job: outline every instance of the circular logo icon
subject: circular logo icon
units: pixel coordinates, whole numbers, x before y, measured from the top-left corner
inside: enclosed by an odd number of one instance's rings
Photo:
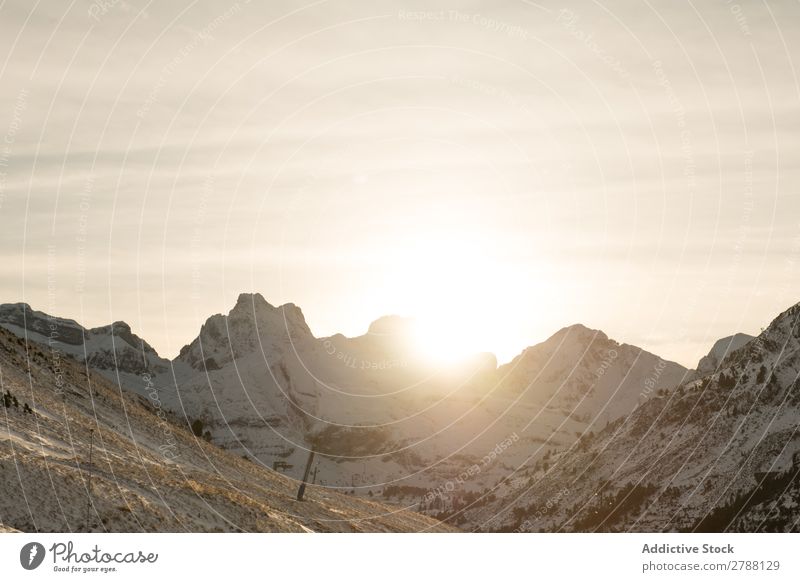
[[[33,570],[40,566],[45,557],[45,549],[43,545],[37,542],[30,542],[23,546],[20,552],[20,562],[23,568],[27,570]]]

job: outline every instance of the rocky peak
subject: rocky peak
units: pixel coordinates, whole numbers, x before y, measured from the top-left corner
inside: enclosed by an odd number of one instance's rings
[[[695,377],[703,377],[712,374],[717,371],[728,356],[754,339],[754,337],[743,333],[738,333],[719,340],[715,343],[709,353],[698,362]]]
[[[89,329],[86,332],[86,338],[102,338],[103,336],[112,337],[116,340],[120,340],[134,349],[158,356],[156,350],[149,345],[144,339],[132,332],[130,325],[123,321],[117,321],[109,325]],[[117,350],[122,346],[117,346]]]
[[[550,337],[546,342],[557,342],[568,341],[586,345],[597,342],[605,342],[609,341],[608,336],[602,331],[589,328],[582,324],[578,323],[563,328]]]
[[[368,334],[375,335],[392,335],[390,336],[403,335],[409,333],[414,324],[413,319],[395,315],[387,315],[379,318],[371,323],[368,329]]]
[[[267,302],[260,293],[241,293],[228,315],[217,314],[210,317],[202,326],[199,335],[193,342],[182,349],[178,358],[185,361],[195,368],[215,369],[233,360],[258,350],[280,350],[296,342],[313,341],[313,336],[306,322],[301,309],[292,302],[276,307]]]
[[[246,312],[253,313],[265,308],[274,309],[272,305],[267,302],[261,294],[256,292],[257,293],[241,293],[238,297],[236,303],[232,309],[231,314],[235,312]]]
[[[18,334],[24,331],[41,335],[54,341],[73,346],[82,344],[84,328],[74,320],[55,317],[39,311],[34,310],[26,303],[0,304],[0,325]]]

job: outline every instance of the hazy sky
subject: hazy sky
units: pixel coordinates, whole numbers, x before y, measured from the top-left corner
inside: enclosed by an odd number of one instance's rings
[[[451,2],[384,2],[155,3],[109,2],[5,2],[0,9],[0,261],[0,302],[20,302],[94,326],[125,319],[163,355],[171,357],[195,336],[207,315],[228,311],[241,291],[260,291],[273,305],[291,301],[302,307],[314,334],[361,334],[372,320],[389,312],[432,319],[473,348],[494,351],[503,359],[577,321],[691,366],[716,339],[737,331],[756,333],[779,312],[800,300],[800,85],[795,65],[800,54],[800,3],[787,1]]]

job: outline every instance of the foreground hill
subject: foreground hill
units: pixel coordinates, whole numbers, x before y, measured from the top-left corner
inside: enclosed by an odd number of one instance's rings
[[[0,522],[6,530],[37,531],[339,531],[416,531],[447,530],[446,526],[424,516],[311,486],[303,503],[295,500],[297,481],[225,451],[192,434],[182,419],[165,410],[154,385],[145,386],[146,397],[122,390],[75,359],[26,340],[0,328],[0,378],[3,396],[0,400]],[[88,461],[91,441],[92,463]]]

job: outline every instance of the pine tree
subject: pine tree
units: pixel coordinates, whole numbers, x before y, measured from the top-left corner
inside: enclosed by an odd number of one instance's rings
[[[191,429],[194,435],[198,437],[202,437],[204,425],[203,421],[201,419],[197,419],[191,423]]]

